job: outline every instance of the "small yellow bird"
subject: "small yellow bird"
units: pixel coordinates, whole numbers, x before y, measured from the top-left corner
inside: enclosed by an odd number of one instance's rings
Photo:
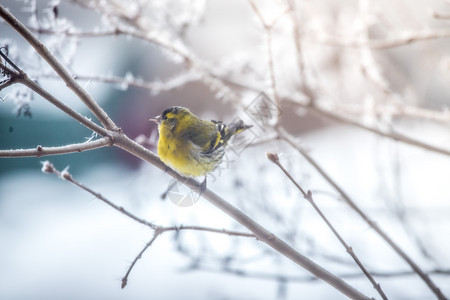
[[[227,125],[221,122],[216,121],[202,120],[186,108],[178,106],[174,106],[167,109],[160,115],[149,120],[158,123],[159,136],[158,147],[158,154],[162,162],[184,176],[190,177],[205,176],[201,189],[202,193],[206,187],[206,175],[217,167],[221,162],[224,155],[224,149],[227,143],[232,136],[253,126],[244,124],[242,119]]]

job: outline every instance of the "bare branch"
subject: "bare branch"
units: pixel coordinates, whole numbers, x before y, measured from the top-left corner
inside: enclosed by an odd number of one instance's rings
[[[75,180],[71,174],[69,173],[67,169],[61,172],[56,169],[49,161],[43,162],[42,172],[54,174],[63,179],[68,181],[86,191],[105,203],[117,211],[139,223],[149,227],[155,231],[152,238],[144,247],[133,261],[122,280],[122,288],[124,288],[128,281],[128,277],[132,269],[138,260],[141,258],[143,253],[151,246],[158,236],[165,232],[172,231],[189,230],[225,234],[231,236],[251,237],[256,238],[255,234],[213,228],[201,226],[172,226],[166,227],[157,225],[138,217],[122,207],[118,206],[104,196],[81,183]]]
[[[121,282],[122,282],[121,286],[122,290],[127,285],[128,281],[128,277],[130,273],[134,266],[137,262],[141,258],[143,254],[153,243],[162,232],[160,230],[156,229],[154,232],[152,239],[148,242],[135,258],[129,267],[125,275],[122,279]]]
[[[288,11],[286,10],[276,18],[269,24],[263,17],[258,7],[253,0],[249,0],[250,5],[257,16],[260,22],[264,29],[265,35],[266,33],[267,43],[266,41],[268,64],[272,93],[274,98],[277,105],[277,110],[279,110],[281,105],[280,104],[280,98],[277,89],[277,84],[274,65],[274,60],[272,46],[272,29],[281,16],[285,14]],[[277,116],[277,125],[279,121],[278,113]]]
[[[72,153],[101,148],[112,145],[110,137],[104,137],[99,139],[76,144],[72,144],[58,147],[44,147],[39,145],[33,149],[20,149],[4,150],[0,150],[0,157],[39,157],[53,155],[58,155]]]
[[[200,226],[192,226],[179,225],[181,226],[164,227],[160,227],[166,231],[179,231],[183,230],[200,231],[214,233],[225,234],[223,235],[233,236],[246,237],[257,238],[254,234],[250,233],[246,233],[242,232],[223,229],[217,229],[208,227]]]
[[[24,78],[26,74],[11,61],[7,56],[8,55],[2,52],[3,48],[0,48],[0,56],[5,60],[5,64],[0,58],[0,69],[3,76],[4,74],[5,79],[0,82],[0,91],[4,89],[9,86],[14,85],[12,84],[17,83],[18,79],[22,79]],[[12,68],[8,67],[7,64],[9,64]]]
[[[260,279],[265,280],[272,280],[274,281],[282,279],[289,282],[312,282],[318,280],[316,277],[307,275],[305,276],[300,276],[281,274],[274,274],[266,272],[253,272],[245,270],[238,268],[222,268],[218,269],[212,268],[209,265],[207,266],[200,265],[199,268],[203,271],[212,272],[216,273],[217,272],[223,273],[223,272],[235,275],[240,277]],[[415,272],[409,270],[407,271],[385,271],[387,272],[377,271],[371,272],[374,276],[388,278],[394,278],[410,276],[416,275]],[[364,275],[360,272],[353,272],[351,273],[340,273],[339,276],[341,278],[358,278]],[[435,269],[427,271],[427,273],[435,275],[446,275],[450,274],[450,270],[446,269]]]
[[[151,43],[161,47],[175,54],[180,56],[185,64],[196,71],[200,72],[201,75],[199,79],[205,83],[207,87],[216,92],[220,95],[232,101],[238,106],[242,106],[238,96],[218,79],[214,72],[212,71],[193,54],[181,49],[166,41],[161,40],[149,33],[145,31],[132,29],[120,29],[119,32],[130,35],[131,36]]]
[[[439,299],[447,299],[440,290],[429,277],[396,243],[379,227],[377,223],[370,219],[370,217],[363,212],[357,205],[331,177],[318,164],[306,151],[299,146],[297,144],[291,136],[281,128],[279,128],[280,137],[284,140],[301,154],[318,172],[340,195],[343,200],[382,238],[389,244],[394,251],[407,262],[410,266],[428,286]]]
[[[193,81],[197,81],[199,78],[196,76],[187,73],[185,74],[179,74],[179,76],[169,79],[165,81],[147,81],[139,78],[135,78],[127,76],[122,77],[118,76],[100,75],[74,75],[74,79],[84,81],[90,81],[116,85],[120,87],[124,86],[129,87],[141,88],[149,91],[153,93],[160,92],[165,92],[170,91],[174,89],[182,87],[183,85]],[[54,79],[59,79],[58,75],[50,74],[46,74],[41,76],[44,77]]]
[[[95,31],[79,31],[67,30],[58,31],[53,29],[37,28],[31,27],[27,27],[29,30],[34,32],[38,34],[57,35],[62,35],[70,37],[90,38],[101,37],[109,36],[113,36],[121,34],[121,32],[119,29],[115,30]]]
[[[20,74],[10,69],[1,62],[0,63],[0,69],[5,70],[11,74],[11,83],[20,83],[26,86],[41,96],[52,104],[57,107],[62,111],[88,128],[99,134],[103,136],[107,136],[109,135],[107,130],[88,119],[83,116],[56,98],[54,96],[44,89],[34,81],[30,79],[26,73],[22,72]]]
[[[151,43],[169,51],[181,57],[185,64],[202,74],[199,79],[203,81],[210,89],[221,94],[225,94],[228,99],[232,100],[235,104],[239,106],[238,96],[235,94],[225,85],[217,77],[206,65],[201,63],[193,54],[189,53],[174,45],[155,36],[147,31],[146,29],[138,30],[134,28],[126,27],[122,28],[118,25],[116,29],[107,31],[98,32],[94,31],[78,32],[66,31],[59,33],[58,31],[47,29],[40,29],[32,28],[30,29],[40,33],[49,34],[63,34],[69,36],[88,37],[94,37],[118,35],[126,35]],[[154,85],[150,83],[145,83],[137,80],[132,82],[128,82],[132,85],[145,88],[150,90],[154,90]],[[109,79],[100,77],[93,80],[98,79],[101,81],[114,83],[119,78],[113,78]]]
[[[414,32],[406,32],[395,37],[377,40],[349,40],[342,37],[327,35],[321,33],[309,32],[305,32],[304,36],[308,41],[317,43],[326,44],[331,46],[348,47],[353,48],[366,47],[380,50],[403,46],[416,42],[428,40],[432,40],[450,38],[450,29],[434,29],[432,30],[425,30]]]
[[[320,109],[316,109],[318,110],[313,110],[316,112],[331,119],[347,124],[369,131],[383,137],[386,137],[399,142],[420,148],[437,153],[443,154],[449,156],[450,156],[450,150],[445,149],[428,144],[395,132],[385,132],[362,124],[356,121],[354,121],[334,113]]]
[[[385,132],[381,130],[365,125],[357,121],[352,120],[348,118],[338,114],[316,106],[307,105],[294,101],[288,100],[284,101],[300,106],[307,108],[310,111],[320,116],[325,117],[329,119],[353,126],[373,133],[383,137],[389,138],[396,141],[437,153],[445,155],[450,156],[450,150],[445,149],[428,144],[395,132]],[[411,109],[406,108],[405,111],[409,111],[410,114],[417,113],[417,110]]]
[[[141,258],[143,254],[153,243],[160,235],[166,232],[173,231],[189,230],[209,232],[224,234],[232,236],[250,237],[257,238],[254,234],[231,231],[223,229],[221,230],[207,227],[197,226],[174,226],[170,227],[159,227],[155,229],[154,234],[152,238],[144,247],[135,258],[129,267],[125,275],[122,279],[122,283],[121,287],[122,289],[126,286],[128,281],[128,277],[130,273],[137,261]]]
[[[337,231],[328,219],[323,213],[317,205],[313,199],[311,191],[305,192],[302,188],[292,176],[284,167],[281,163],[277,154],[271,153],[267,153],[268,159],[280,168],[283,172],[289,179],[300,191],[303,195],[306,200],[310,203],[319,215],[327,225],[359,267],[372,284],[377,291],[383,299],[387,300],[388,299],[381,287],[379,283],[377,283],[373,277],[365,267],[360,260],[356,255],[353,250],[345,241]]]
[[[300,79],[302,83],[302,87],[304,88],[307,86],[306,84],[305,67],[305,63],[303,55],[303,50],[301,42],[300,26],[300,22],[296,16],[295,1],[291,0],[286,1],[289,7],[289,11],[292,22],[294,39],[296,50],[296,55],[297,63],[301,78]]]
[[[122,207],[118,206],[99,193],[93,190],[79,182],[74,179],[70,173],[66,170],[59,172],[48,160],[43,163],[42,171],[46,173],[50,173],[55,174],[61,178],[68,181],[72,183],[91,194],[111,207],[117,211],[136,221],[137,222],[147,226],[153,229],[159,228],[158,226],[143,219],[136,216],[128,211]]]
[[[5,47],[1,47],[0,50],[0,56],[4,59],[6,63],[3,65],[2,63],[2,67],[3,71],[10,75],[23,76],[23,71],[13,62],[8,58],[8,51],[6,50],[6,53],[3,52],[4,48],[5,49],[8,49]],[[13,70],[6,67],[6,64],[9,64],[14,70],[13,72]],[[1,59],[0,61],[1,63]],[[17,71],[17,75],[16,74]]]
[[[72,77],[69,73],[51,53],[44,44],[39,41],[26,26],[25,26],[2,5],[0,5],[0,16],[28,42],[47,62],[55,71],[72,91],[79,97],[97,118],[107,129],[117,130],[118,128],[105,112],[103,110],[92,98]]]

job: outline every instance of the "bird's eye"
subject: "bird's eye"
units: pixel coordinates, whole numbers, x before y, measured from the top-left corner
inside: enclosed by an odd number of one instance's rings
[[[163,115],[162,118],[163,120],[167,120],[167,115]]]

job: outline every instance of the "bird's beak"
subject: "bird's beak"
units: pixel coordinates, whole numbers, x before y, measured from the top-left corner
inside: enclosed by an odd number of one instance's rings
[[[149,121],[152,121],[158,123],[156,124],[160,124],[161,122],[161,115],[154,117],[149,119]]]

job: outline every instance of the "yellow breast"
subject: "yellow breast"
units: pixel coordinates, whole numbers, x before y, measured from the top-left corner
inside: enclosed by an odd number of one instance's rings
[[[170,136],[160,135],[158,145],[158,154],[161,160],[167,165],[182,175],[190,177],[201,176],[205,175],[216,167],[216,164],[212,164],[201,158],[201,149],[196,148],[190,140],[175,139]]]

